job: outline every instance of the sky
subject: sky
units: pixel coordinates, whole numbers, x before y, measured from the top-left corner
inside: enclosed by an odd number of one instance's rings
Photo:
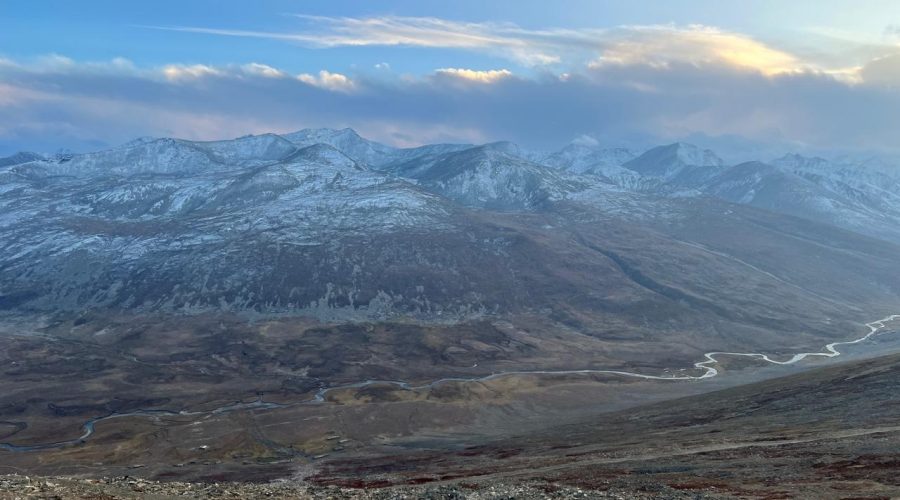
[[[850,152],[900,154],[900,2],[893,0],[744,1],[714,0],[429,1],[261,0],[250,2],[200,0],[110,1],[0,0],[0,155],[20,151],[93,150],[111,147],[145,135],[209,140],[314,127],[353,128],[366,137],[401,147],[438,142],[478,143],[507,139],[536,149],[554,149],[574,140],[636,148],[682,140],[714,148],[732,157],[776,155],[788,151],[822,154]]]

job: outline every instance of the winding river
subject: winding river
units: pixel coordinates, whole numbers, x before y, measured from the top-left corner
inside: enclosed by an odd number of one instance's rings
[[[900,313],[864,325],[870,330],[863,336],[850,341],[834,342],[826,345],[823,351],[798,353],[783,362],[760,353],[710,352],[704,354],[704,360],[693,364],[694,368],[703,372],[699,375],[651,375],[625,371],[589,369],[581,370],[538,370],[498,372],[487,376],[468,378],[442,378],[423,385],[415,386],[407,382],[384,380],[368,380],[350,384],[322,388],[311,399],[285,404],[266,402],[261,399],[250,403],[239,402],[204,411],[138,410],[130,412],[113,413],[88,419],[82,426],[83,432],[79,438],[57,442],[27,445],[18,445],[10,443],[0,443],[0,450],[15,452],[27,452],[54,449],[72,445],[82,444],[94,434],[96,423],[118,418],[133,417],[177,416],[205,416],[244,410],[264,410],[325,403],[328,392],[345,389],[360,388],[373,385],[391,385],[408,390],[425,390],[445,383],[456,382],[468,383],[488,381],[510,376],[531,375],[556,375],[605,374],[644,379],[666,381],[685,381],[709,379],[718,376],[719,372],[715,367],[722,356],[751,358],[777,365],[790,365],[812,357],[834,358],[840,355],[839,346],[858,344],[871,338],[886,327],[886,323],[900,319]]]

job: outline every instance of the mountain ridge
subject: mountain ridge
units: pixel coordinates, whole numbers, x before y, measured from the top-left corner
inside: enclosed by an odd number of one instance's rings
[[[843,169],[829,176],[794,157],[794,164],[746,163],[730,167],[709,151],[680,143],[655,148],[616,167],[606,165],[601,172],[565,166],[565,157],[580,161],[592,151],[607,154],[603,147],[579,145],[578,155],[557,155],[551,166],[519,146],[504,142],[481,145],[434,145],[399,150],[363,139],[351,129],[307,129],[289,134],[264,134],[223,141],[188,141],[164,138],[138,139],[119,148],[61,158],[24,157],[26,162],[0,168],[0,224],[6,257],[0,261],[0,303],[11,309],[67,304],[70,308],[91,307],[254,310],[345,317],[411,314],[433,319],[529,310],[548,300],[565,283],[599,297],[611,293],[604,288],[629,283],[656,301],[675,302],[685,298],[667,284],[648,287],[641,267],[663,256],[649,253],[637,268],[627,241],[595,234],[605,224],[623,233],[648,234],[674,223],[692,229],[697,207],[714,211],[713,222],[749,217],[759,208],[777,225],[795,228],[794,216],[825,224],[810,227],[832,239],[864,241],[838,227],[882,239],[887,246],[900,240],[900,233],[889,209],[895,200],[879,192],[868,177],[855,180]],[[529,258],[549,252],[569,265],[600,269],[610,277],[591,284],[552,266],[525,271]],[[503,287],[523,287],[523,277],[537,270],[540,293],[508,293]],[[786,235],[753,231],[760,239],[787,248]],[[491,284],[481,278],[489,269],[504,276]],[[436,286],[422,291],[424,266]],[[774,264],[758,261],[737,274]],[[566,257],[561,242],[577,236]],[[596,251],[585,241],[609,239]],[[664,239],[656,242],[661,251],[674,243]]]

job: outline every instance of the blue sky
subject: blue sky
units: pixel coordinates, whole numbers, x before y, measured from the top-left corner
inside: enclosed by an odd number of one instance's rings
[[[642,145],[684,139],[734,150],[895,151],[900,124],[900,1],[584,1],[314,1],[157,1],[151,2],[6,0],[0,3],[0,154],[22,149],[52,150],[63,147],[81,150],[106,147],[146,134],[208,139],[313,126],[352,127],[378,140],[403,146],[436,141],[473,142],[508,139],[543,148],[556,147],[585,134],[611,145]]]

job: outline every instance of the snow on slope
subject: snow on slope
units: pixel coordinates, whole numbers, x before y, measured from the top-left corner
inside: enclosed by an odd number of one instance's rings
[[[704,150],[692,145],[683,143],[675,143],[670,145],[656,147],[649,150],[636,158],[625,163],[625,167],[636,172],[641,175],[660,178],[670,182],[688,185],[707,179],[722,171],[725,167],[724,161],[709,150]]]
[[[543,158],[541,162],[552,167],[580,174],[596,174],[610,176],[620,175],[628,170],[622,167],[623,164],[633,159],[636,155],[630,150],[623,148],[608,148],[594,147],[578,143],[571,143],[562,149]]]
[[[714,197],[833,224],[877,237],[900,240],[896,181],[885,168],[862,168],[815,159],[789,157],[767,164],[757,162],[728,167],[711,152],[683,144],[657,147],[634,159],[628,151],[572,144],[559,152],[541,156],[507,142],[475,146],[438,144],[406,149],[391,148],[362,138],[351,130],[314,129],[285,135],[264,134],[227,141],[198,142],[173,139],[140,139],[107,151],[50,158],[20,157],[0,165],[0,305],[32,304],[39,289],[41,305],[79,308],[85,305],[147,306],[152,308],[219,307],[227,308],[268,307],[266,301],[288,300],[278,307],[309,308],[310,301],[360,301],[389,309],[393,300],[412,308],[432,306],[416,292],[422,269],[441,269],[449,290],[463,290],[476,275],[460,276],[458,261],[502,255],[479,247],[465,232],[478,225],[468,216],[476,209],[538,212],[563,210],[575,217],[610,217],[630,221],[678,218],[679,197]],[[372,273],[386,273],[400,291],[393,293],[365,288],[362,282],[381,283]],[[485,307],[477,297],[453,302],[459,312]]]
[[[305,147],[315,144],[328,144],[343,152],[347,156],[359,162],[373,166],[377,166],[391,161],[398,150],[395,148],[362,138],[353,129],[347,128],[339,130],[324,128],[317,129],[306,129],[281,136],[287,140],[301,147]]]
[[[515,209],[536,208],[545,203],[565,199],[572,193],[578,192],[597,181],[582,179],[559,172],[515,155],[519,148],[509,143],[493,143],[447,154],[436,158],[427,158],[419,162],[409,162],[396,174],[417,180],[425,187],[464,205],[498,209]]]

